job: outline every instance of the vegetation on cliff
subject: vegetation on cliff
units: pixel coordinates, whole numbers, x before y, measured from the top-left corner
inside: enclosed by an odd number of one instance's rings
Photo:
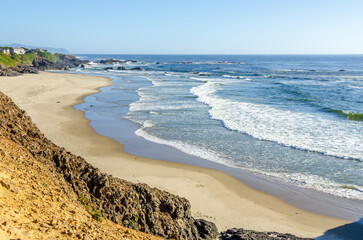
[[[63,54],[57,54],[59,53],[53,54],[51,53],[38,50],[31,50],[33,51],[28,53],[22,54],[16,54],[16,53],[9,55],[2,53],[0,53],[0,64],[3,64],[8,67],[15,67],[21,64],[30,65],[33,63],[34,59],[39,58],[43,58],[48,60],[52,62],[57,62]]]

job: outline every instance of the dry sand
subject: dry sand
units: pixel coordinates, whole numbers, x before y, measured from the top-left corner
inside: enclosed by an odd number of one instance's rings
[[[86,160],[103,171],[117,177],[136,182],[143,182],[186,198],[191,201],[193,217],[201,217],[215,222],[220,231],[234,227],[240,227],[253,230],[285,232],[306,237],[318,237],[328,230],[350,222],[312,213],[299,209],[277,198],[251,188],[229,175],[219,171],[187,165],[139,157],[124,152],[122,144],[96,133],[90,125],[83,112],[76,110],[71,106],[81,103],[85,96],[98,92],[99,87],[108,86],[112,84],[110,79],[102,77],[95,77],[80,75],[42,72],[36,75],[26,75],[15,77],[0,77],[0,90],[12,98],[18,106],[26,111],[44,134],[56,144],[65,148],[75,154],[83,156]]]

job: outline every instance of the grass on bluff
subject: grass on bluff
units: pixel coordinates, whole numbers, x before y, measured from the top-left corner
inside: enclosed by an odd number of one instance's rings
[[[57,61],[56,56],[55,56],[51,53],[47,52],[43,52],[39,51],[37,52],[38,54],[38,56],[45,58],[53,62]]]
[[[19,55],[20,54],[14,54],[10,55],[10,56],[3,53],[0,53],[0,64],[4,64],[8,67],[14,67],[18,65],[18,64],[22,64],[31,65],[34,59],[38,57],[42,57],[51,61],[54,62],[58,61],[62,55],[63,54],[54,54],[47,52],[45,52],[37,51],[37,54],[31,53],[27,53]]]
[[[5,54],[1,53],[0,54],[0,63],[1,63],[9,67],[12,67],[17,65],[16,61],[14,60],[9,56]]]
[[[33,60],[37,57],[37,55],[32,53],[27,53],[23,55],[22,59],[22,63],[27,64],[32,64]]]

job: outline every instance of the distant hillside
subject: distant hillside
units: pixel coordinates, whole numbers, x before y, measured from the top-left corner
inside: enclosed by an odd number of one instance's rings
[[[17,43],[13,43],[11,44],[3,44],[4,46],[15,47],[21,47],[31,49],[42,48],[48,50],[48,52],[55,53],[69,54],[69,51],[67,49],[61,48],[54,48],[50,47],[36,46],[26,45]]]

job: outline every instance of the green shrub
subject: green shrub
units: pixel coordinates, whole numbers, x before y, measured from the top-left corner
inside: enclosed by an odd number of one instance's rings
[[[98,210],[93,210],[91,206],[89,206],[89,199],[88,199],[86,190],[83,190],[78,196],[78,201],[84,206],[86,210],[92,217],[94,219],[101,222],[103,221],[102,213],[104,212],[104,209],[100,208],[96,209]]]

